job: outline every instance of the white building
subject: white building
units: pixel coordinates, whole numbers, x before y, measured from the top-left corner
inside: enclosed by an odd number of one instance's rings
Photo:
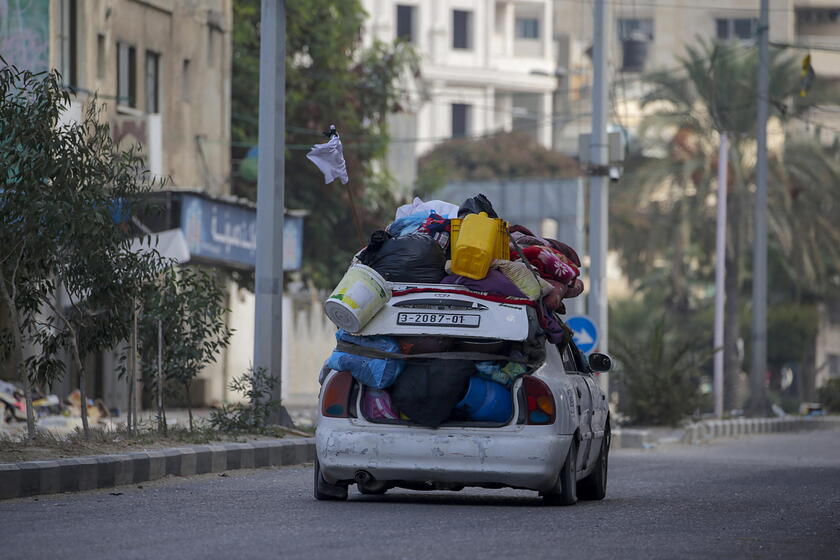
[[[409,190],[416,175],[416,158],[439,142],[454,137],[479,137],[499,130],[528,132],[545,146],[552,146],[553,98],[557,83],[556,72],[558,67],[553,38],[554,0],[361,0],[369,15],[365,38],[367,45],[376,40],[389,42],[399,37],[413,44],[422,58],[422,83],[417,84],[419,102],[407,112],[394,117],[391,122],[393,145],[389,158],[391,170],[404,189]]]

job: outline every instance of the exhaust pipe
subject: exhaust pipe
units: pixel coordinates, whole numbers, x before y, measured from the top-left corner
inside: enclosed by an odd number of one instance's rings
[[[354,478],[355,482],[359,485],[364,486],[374,481],[374,477],[367,471],[363,470],[360,470],[355,473]]]
[[[378,494],[383,493],[389,488],[386,482],[376,480],[372,474],[364,470],[359,470],[354,474],[354,479],[360,491],[367,493]]]

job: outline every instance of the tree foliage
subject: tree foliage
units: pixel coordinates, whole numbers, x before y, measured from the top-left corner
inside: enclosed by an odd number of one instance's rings
[[[2,180],[2,200],[0,210],[0,292],[12,318],[13,363],[27,385],[31,379],[46,384],[64,374],[64,364],[57,355],[63,350],[72,357],[79,379],[82,401],[86,403],[84,357],[109,348],[128,337],[133,296],[156,271],[160,260],[153,251],[130,251],[133,235],[127,216],[141,201],[141,196],[152,187],[139,152],[121,150],[113,143],[108,125],[102,121],[96,101],[90,103],[80,122],[61,122],[60,117],[70,107],[69,95],[60,88],[60,76],[55,72],[37,75],[8,66],[0,67],[0,176]],[[24,356],[24,347],[36,344],[41,352]],[[82,406],[82,421],[87,434],[87,406]]]
[[[407,43],[384,44],[376,41],[366,49],[362,44],[361,32],[366,15],[358,0],[287,0],[286,95],[287,147],[285,173],[286,207],[311,211],[306,221],[304,239],[304,271],[321,287],[331,286],[342,275],[352,254],[358,250],[368,231],[381,226],[393,209],[395,202],[391,193],[391,180],[378,164],[384,157],[388,142],[387,115],[402,110],[406,95],[403,80],[418,75],[418,58]],[[259,0],[245,0],[234,4],[233,142],[248,145],[256,145],[259,101]],[[346,187],[337,183],[326,185],[318,169],[304,157],[311,144],[325,141],[321,133],[334,123],[341,134],[350,181]],[[237,177],[235,181],[236,193],[256,199],[256,185]],[[352,205],[356,206],[361,232],[354,232]],[[246,148],[234,147],[234,161],[242,158]]]
[[[738,340],[741,336],[741,298],[750,279],[749,255],[753,240],[751,203],[755,184],[756,81],[757,49],[730,43],[701,43],[687,51],[678,71],[656,72],[646,77],[647,89],[641,105],[650,110],[639,129],[640,148],[628,164],[628,173],[611,199],[611,246],[617,247],[622,267],[637,288],[666,294],[665,304],[671,312],[683,318],[707,303],[714,274],[716,190],[720,135],[727,132],[730,141],[727,190],[728,218],[726,258],[725,369],[727,407],[737,406],[737,381],[741,368]],[[792,54],[774,48],[770,55],[770,135],[784,142],[772,142],[769,163],[770,268],[780,274],[770,279],[771,302],[825,298],[834,288],[840,263],[837,247],[839,211],[836,204],[838,184],[838,160],[834,149],[823,145],[810,136],[792,132],[792,123],[807,119],[813,107],[840,102],[836,89],[818,80],[806,97],[799,97],[800,63]]]
[[[697,410],[703,401],[700,392],[701,373],[699,368],[708,358],[711,351],[695,338],[679,334],[677,330],[668,329],[664,317],[643,329],[637,330],[631,335],[613,337],[611,351],[619,364],[616,379],[622,391],[621,409],[633,423],[647,425],[674,425]]]
[[[226,432],[249,431],[263,432],[267,428],[269,416],[281,407],[278,401],[271,399],[272,393],[278,382],[277,378],[269,375],[264,368],[251,369],[239,377],[233,379],[230,384],[230,389],[242,393],[247,402],[243,403],[224,404],[221,408],[211,411],[210,423],[213,428]]]
[[[825,385],[820,388],[818,395],[820,401],[828,412],[837,414],[840,413],[840,379],[836,378],[832,379],[829,379]]]
[[[142,299],[142,313],[140,323],[140,349],[143,366],[143,373],[148,385],[155,393],[165,392],[167,381],[180,387],[188,408],[190,429],[194,429],[190,396],[191,384],[203,369],[215,360],[218,353],[228,345],[232,332],[226,325],[226,309],[223,304],[224,293],[215,278],[206,271],[189,267],[169,266],[160,272],[156,279],[145,286]],[[162,406],[158,412],[161,431],[165,430],[165,414]],[[159,358],[162,366],[158,376]]]
[[[502,132],[480,139],[453,139],[440,143],[419,160],[417,191],[429,194],[453,180],[476,180],[571,177],[580,175],[580,169],[575,160],[561,153],[546,148],[531,135],[520,132]]]
[[[646,76],[648,88],[641,105],[653,111],[643,120],[639,135],[640,148],[628,163],[628,173],[612,198],[611,245],[618,248],[622,266],[636,286],[651,285],[671,292],[673,301],[688,298],[687,276],[703,285],[713,279],[714,230],[715,208],[713,202],[718,170],[719,133],[726,131],[730,139],[728,196],[746,201],[755,182],[756,48],[731,44],[703,42],[687,51],[678,71],[656,72]],[[837,90],[818,80],[806,97],[799,97],[799,61],[784,51],[773,49],[770,58],[770,134],[785,134],[784,144],[770,152],[770,175],[771,257],[789,260],[788,273],[800,281],[803,269],[820,289],[828,287],[822,279],[830,276],[819,269],[837,262],[832,249],[839,231],[828,223],[840,220],[836,203],[838,163],[836,150],[819,144],[813,137],[784,132],[782,126],[806,116],[816,106],[840,101]],[[732,234],[750,235],[751,213],[744,211],[729,221],[736,222]],[[807,220],[817,204],[829,211],[824,220]],[[826,239],[821,250],[799,244],[810,239]],[[796,234],[804,228],[821,228],[806,235]]]

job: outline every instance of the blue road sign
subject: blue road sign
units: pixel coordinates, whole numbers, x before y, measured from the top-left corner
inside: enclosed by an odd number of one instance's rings
[[[567,326],[572,330],[574,334],[573,338],[576,345],[583,353],[587,354],[595,348],[598,341],[598,332],[595,324],[588,316],[573,316],[566,320]]]

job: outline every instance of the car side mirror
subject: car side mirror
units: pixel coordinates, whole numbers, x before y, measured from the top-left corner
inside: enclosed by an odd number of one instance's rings
[[[612,365],[610,357],[608,355],[601,353],[591,353],[588,358],[589,364],[591,369],[596,372],[608,372],[611,368]]]

